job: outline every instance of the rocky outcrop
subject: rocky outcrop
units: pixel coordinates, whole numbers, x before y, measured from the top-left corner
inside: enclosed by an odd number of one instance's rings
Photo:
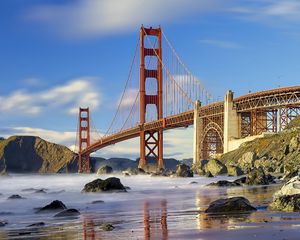
[[[26,172],[31,173],[37,172],[42,173],[56,173],[61,171],[61,169],[70,170],[76,172],[77,168],[68,169],[72,166],[77,164],[76,158],[77,158],[76,154],[64,146],[48,142],[38,137],[30,136],[14,136],[7,139],[0,141],[0,172],[9,172],[22,173]]]
[[[112,231],[115,227],[111,224],[103,224],[100,226],[103,231]]]
[[[237,149],[222,155],[220,159],[226,166],[232,165],[240,167],[245,173],[250,172],[253,167],[258,168],[262,168],[266,174],[271,173],[281,173],[285,174],[291,173],[300,169],[300,116],[298,116],[290,123],[286,129],[276,134],[267,134],[263,137],[244,143]]]
[[[179,177],[193,177],[193,172],[190,168],[190,167],[184,164],[178,164],[176,168],[176,176]]]
[[[246,175],[246,179],[245,184],[250,185],[268,185],[272,183],[276,183],[274,181],[274,179],[270,174],[266,175],[263,169],[264,168],[257,168],[259,169],[254,168]]]
[[[91,182],[86,184],[83,189],[82,192],[104,192],[119,191],[126,192],[126,189],[121,182],[119,178],[113,177],[111,177],[104,180],[100,179],[97,179]]]
[[[256,211],[256,208],[251,205],[249,201],[246,198],[242,197],[231,197],[233,198],[221,199],[212,202],[209,206],[205,211],[205,213],[232,213],[243,212]]]
[[[234,187],[241,186],[241,184],[237,182],[232,182],[225,180],[219,180],[221,181],[214,182],[207,185],[207,186],[220,187]]]
[[[283,185],[280,190],[277,191],[274,195],[275,199],[277,197],[291,195],[300,194],[300,176],[295,176]]]
[[[208,162],[205,166],[205,172],[209,172],[214,176],[218,175],[227,174],[227,170],[226,166],[223,163],[218,160],[212,159],[213,160],[209,160]]]
[[[106,165],[98,169],[97,174],[98,175],[109,174],[113,172],[113,171],[112,167]]]
[[[285,195],[274,198],[274,200],[270,203],[268,208],[269,210],[278,211],[284,211],[289,212],[300,211],[300,194],[296,194],[292,195]]]
[[[196,173],[201,176],[206,174],[205,169],[205,167],[208,162],[208,160],[200,160],[199,163],[195,164],[192,165],[192,170]]]
[[[229,165],[231,166],[227,166],[228,177],[229,176],[240,176],[244,174],[240,167]]]
[[[299,176],[295,176],[283,185],[280,190],[279,190],[275,193],[273,197],[273,201],[270,203],[268,208],[271,210],[278,211],[288,211],[286,212],[300,211],[300,178]]]

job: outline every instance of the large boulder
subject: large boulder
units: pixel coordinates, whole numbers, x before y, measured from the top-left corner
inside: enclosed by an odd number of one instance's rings
[[[54,200],[56,201],[53,201],[49,204],[39,209],[38,212],[56,211],[64,210],[67,209],[67,208],[64,203],[58,200]]]
[[[257,168],[253,168],[246,176],[246,179],[245,184],[248,185],[267,185],[271,183],[274,183],[274,180],[272,176],[270,175],[266,175],[263,169],[261,168],[255,169]]]
[[[104,166],[103,166],[97,170],[97,175],[109,174],[113,172],[113,171],[112,167],[106,165]]]
[[[179,177],[193,177],[193,172],[190,168],[190,167],[184,164],[178,164],[176,167],[176,175]]]
[[[248,172],[254,165],[254,161],[255,161],[257,157],[255,152],[247,152],[243,154],[239,160],[238,158],[238,165],[244,172]]]
[[[219,180],[221,181],[214,182],[207,185],[207,186],[220,187],[232,187],[241,186],[241,184],[237,182],[232,182],[225,180]]]
[[[283,185],[280,190],[275,193],[274,196],[274,197],[278,197],[282,196],[291,195],[300,194],[300,176],[295,176]]]
[[[209,172],[214,176],[218,175],[227,174],[227,169],[225,165],[218,160],[216,160],[212,159],[214,160],[209,160],[205,167],[205,171],[208,172]]]
[[[269,210],[278,211],[284,211],[289,212],[300,211],[300,194],[295,194],[293,195],[285,195],[277,197],[274,198],[273,202],[270,203],[268,207]]]
[[[97,179],[91,182],[87,183],[84,187],[82,191],[85,192],[100,192],[115,191],[119,191],[126,192],[126,189],[121,182],[119,178],[113,177],[111,177],[104,180],[100,179]]]
[[[296,137],[292,137],[288,146],[289,146],[289,152],[292,152],[297,150],[299,146],[299,138],[295,136]]]
[[[240,176],[244,174],[240,167],[236,166],[228,165],[230,166],[227,166],[228,177],[229,176]]]
[[[200,160],[198,163],[194,164],[193,163],[192,170],[199,175],[205,175],[206,171],[205,173],[205,167],[208,162],[208,160]]]
[[[242,197],[233,197],[231,198],[223,199],[219,199],[210,203],[209,207],[205,210],[205,213],[232,213],[243,212],[256,211],[256,208],[252,206],[248,200],[246,198]]]

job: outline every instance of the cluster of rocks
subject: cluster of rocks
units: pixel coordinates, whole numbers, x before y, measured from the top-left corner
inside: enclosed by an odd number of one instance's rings
[[[79,215],[80,215],[80,213],[77,209],[71,208],[70,209],[66,207],[66,205],[62,202],[58,200],[56,200],[43,207],[35,209],[37,210],[36,213],[55,212],[59,212],[55,214],[54,217],[75,217]]]
[[[240,176],[244,174],[244,172],[238,166],[230,165],[227,166],[220,161],[215,159],[211,159],[213,160],[201,160],[198,164],[194,164],[192,168],[194,172],[201,176],[205,176],[210,177],[220,175],[236,176]]]
[[[226,166],[232,165],[240,167],[244,173],[250,173],[254,167],[257,169],[262,168],[266,174],[280,174],[285,176],[284,179],[287,180],[294,176],[298,175],[300,167],[300,118],[298,115],[289,125],[287,129],[276,134],[269,134],[261,138],[258,138],[252,141],[244,143],[237,149],[222,155],[220,159]]]

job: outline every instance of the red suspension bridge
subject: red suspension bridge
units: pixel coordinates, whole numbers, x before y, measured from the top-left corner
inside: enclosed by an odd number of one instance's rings
[[[176,128],[194,125],[194,161],[196,162],[202,159],[206,159],[213,154],[226,152],[230,150],[230,141],[235,138],[244,138],[248,136],[257,135],[267,131],[277,132],[285,128],[290,121],[300,112],[300,86],[270,90],[246,95],[233,99],[233,93],[228,91],[223,102],[216,102],[212,95],[203,87],[201,83],[188,69],[178,55],[161,28],[146,28],[141,26],[139,41],[137,45],[124,89],[115,114],[105,134],[101,135],[92,127],[89,108],[79,108],[79,122],[77,142],[79,157],[79,172],[90,172],[90,154],[107,146],[133,138],[140,137],[140,153],[139,168],[145,168],[148,159],[156,159],[158,169],[164,168],[163,157],[163,131]]]

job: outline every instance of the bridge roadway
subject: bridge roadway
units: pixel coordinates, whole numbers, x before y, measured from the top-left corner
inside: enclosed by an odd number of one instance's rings
[[[295,87],[281,88],[252,93],[233,99],[235,109],[239,112],[250,112],[251,110],[266,109],[293,107],[300,107],[300,86],[293,86]],[[82,151],[83,154],[91,153],[103,148],[132,138],[139,137],[141,130],[150,131],[161,129],[166,130],[181,127],[186,127],[193,125],[194,117],[194,109],[180,114],[174,115],[158,120],[150,122],[112,134],[108,136],[105,136]],[[217,102],[212,104],[206,105],[200,108],[200,118],[205,118],[209,119],[224,114],[224,102]]]

